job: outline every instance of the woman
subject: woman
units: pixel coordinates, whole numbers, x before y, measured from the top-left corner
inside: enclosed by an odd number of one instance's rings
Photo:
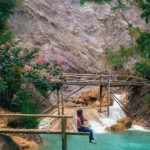
[[[96,141],[94,140],[93,133],[92,129],[91,129],[87,127],[85,127],[84,121],[86,121],[88,120],[84,118],[83,114],[83,110],[82,109],[78,109],[80,110],[77,110],[77,128],[79,132],[89,132],[90,133],[89,136],[89,142],[91,143],[95,143],[96,145]]]

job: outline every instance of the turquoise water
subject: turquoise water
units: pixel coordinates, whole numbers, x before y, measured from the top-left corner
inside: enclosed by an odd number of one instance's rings
[[[87,136],[83,136],[69,135],[68,138],[68,150],[110,150],[150,150],[150,132],[132,131],[126,131],[128,132],[114,133],[108,133],[96,134],[95,137],[97,144],[94,144],[88,143],[88,138]],[[61,150],[61,136],[59,135],[41,135],[44,141],[44,143],[39,150]]]

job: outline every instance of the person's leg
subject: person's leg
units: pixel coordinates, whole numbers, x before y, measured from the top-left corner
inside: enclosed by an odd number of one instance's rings
[[[94,141],[93,133],[92,129],[85,127],[84,128],[80,128],[79,131],[80,132],[89,132],[90,133],[89,138],[90,143],[93,139]]]

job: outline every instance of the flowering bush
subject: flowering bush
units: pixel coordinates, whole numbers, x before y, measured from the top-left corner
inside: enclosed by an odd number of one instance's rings
[[[33,84],[38,91],[44,96],[48,96],[48,91],[53,91],[60,88],[62,85],[62,81],[64,81],[64,77],[62,76],[62,72],[60,67],[58,64],[51,62],[47,62],[40,57],[38,55],[38,50],[34,50],[30,52],[26,50],[18,48],[13,47],[10,43],[6,42],[6,43],[1,45],[0,48],[0,106],[7,109],[15,112],[28,113],[38,113],[38,107],[39,105],[33,99],[32,95],[28,89],[28,85],[29,83]],[[52,81],[57,81],[57,83],[55,82]],[[24,123],[21,124],[25,125]]]

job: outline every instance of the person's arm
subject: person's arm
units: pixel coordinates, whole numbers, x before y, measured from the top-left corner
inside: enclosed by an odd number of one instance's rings
[[[83,117],[84,121],[89,121],[87,119]]]

